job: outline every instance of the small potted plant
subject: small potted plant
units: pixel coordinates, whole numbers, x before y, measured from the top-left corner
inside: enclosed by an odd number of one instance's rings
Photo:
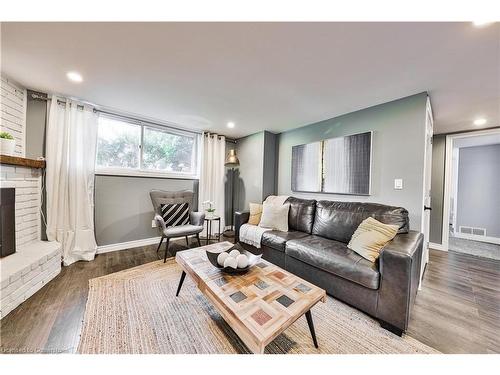
[[[6,132],[0,132],[0,153],[3,155],[13,156],[14,155],[15,145],[15,141],[13,137],[10,133]]]
[[[215,208],[213,208],[214,203],[208,200],[206,201],[204,201],[203,204],[204,207],[206,212],[207,212],[207,218],[209,218],[213,217],[215,210]]]

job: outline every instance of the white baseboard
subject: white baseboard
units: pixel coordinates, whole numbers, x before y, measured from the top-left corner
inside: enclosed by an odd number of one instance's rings
[[[458,232],[456,232],[452,235],[457,238],[470,240],[489,243],[496,244],[500,245],[500,238],[495,237],[481,236],[469,234],[465,234]]]
[[[447,250],[442,244],[430,243],[429,244],[429,248],[432,249],[442,251],[447,251]]]
[[[138,247],[153,245],[153,244],[158,245],[160,241],[161,237],[160,236],[151,238],[144,239],[131,241],[113,244],[98,246],[96,254],[100,254],[115,251],[123,250]],[[184,241],[184,237],[176,238],[170,240],[172,241]],[[187,237],[195,237],[193,234]],[[165,244],[165,239],[163,245]]]
[[[127,249],[144,246],[148,246],[154,244],[158,244],[161,238],[162,237],[154,237],[150,238],[125,242],[113,244],[98,246],[97,250],[97,254],[99,254]]]

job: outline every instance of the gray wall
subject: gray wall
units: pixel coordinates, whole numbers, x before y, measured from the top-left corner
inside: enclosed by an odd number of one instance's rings
[[[236,175],[237,176],[235,185],[236,189],[235,199],[237,210],[243,210],[248,209],[248,202],[262,202],[263,187],[264,137],[264,132],[260,132],[237,140],[236,149],[240,164],[239,168]]]
[[[431,243],[440,244],[442,243],[443,212],[444,196],[445,163],[446,139],[446,135],[437,135],[433,137],[432,162],[431,193],[431,205],[432,209],[430,213],[430,234],[429,238]]]
[[[47,101],[33,100],[28,92],[26,119],[26,158],[38,159],[38,157],[45,156],[45,133],[47,110]]]
[[[500,144],[493,145],[459,148],[458,182],[457,203],[457,230],[461,225],[474,227],[486,228],[487,236],[500,238]]]
[[[276,194],[277,188],[277,165],[278,161],[277,148],[278,135],[267,131],[264,131],[264,143],[263,150],[264,154],[263,161],[263,176],[262,197],[263,201],[267,196]]]
[[[100,246],[155,237],[159,235],[157,230],[151,227],[151,222],[154,216],[154,210],[148,192],[153,189],[170,190],[174,191],[188,189],[194,191],[196,198],[198,193],[198,180],[151,178],[120,176],[96,175],[95,180],[95,231],[97,243]]]
[[[278,136],[267,131],[263,131],[237,140],[236,148],[238,157],[240,161],[240,166],[236,172],[235,185],[235,203],[236,210],[247,210],[249,207],[249,202],[262,202],[269,195],[274,195],[276,192],[277,172],[276,174],[277,162],[277,142]]]
[[[225,195],[224,193],[225,201],[225,220],[226,226],[230,226],[232,224],[231,219],[232,214],[231,213],[231,206],[232,200],[231,196],[233,183],[236,185],[237,181],[235,182],[237,178],[237,170],[235,170],[235,174],[233,177],[231,169],[226,168],[225,173]],[[231,149],[236,149],[236,143],[233,141],[226,140],[226,156]],[[237,211],[237,202],[235,198],[234,203],[234,210]],[[235,185],[235,196],[236,194],[236,187]]]
[[[421,223],[423,184],[426,93],[422,93],[348,114],[285,132],[279,134],[278,149],[278,194],[299,196],[300,197],[330,200],[374,202],[404,207],[409,211],[411,228],[415,230],[421,230]],[[291,191],[291,160],[292,146],[334,137],[359,133],[373,130],[372,183],[371,196],[363,196],[311,193],[296,193]],[[403,178],[404,190],[394,190],[394,178]]]
[[[26,138],[25,157],[28,158],[37,159],[38,157],[45,156],[45,134],[47,115],[47,102],[40,100],[34,100],[31,98],[30,91],[28,91],[27,99],[26,118],[26,129],[25,134]],[[43,219],[47,217],[46,212],[46,196],[45,183],[43,183],[42,196],[42,202],[41,209],[43,213],[43,217],[41,214],[41,231],[40,235],[42,240],[47,240],[45,220]]]

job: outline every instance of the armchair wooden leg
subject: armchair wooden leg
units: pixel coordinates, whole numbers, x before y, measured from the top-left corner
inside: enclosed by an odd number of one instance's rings
[[[189,241],[188,236],[185,236],[186,241],[186,245],[189,249]]]
[[[164,264],[166,261],[168,252],[169,242],[169,238],[167,236],[166,242],[165,251],[164,260]]]
[[[199,232],[196,236],[199,248],[200,247],[202,246],[201,243],[199,235]]]

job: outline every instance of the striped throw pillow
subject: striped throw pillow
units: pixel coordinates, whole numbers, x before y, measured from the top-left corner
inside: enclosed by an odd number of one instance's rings
[[[162,204],[161,206],[162,216],[167,228],[174,226],[179,226],[189,224],[189,203],[178,203],[176,204]]]

